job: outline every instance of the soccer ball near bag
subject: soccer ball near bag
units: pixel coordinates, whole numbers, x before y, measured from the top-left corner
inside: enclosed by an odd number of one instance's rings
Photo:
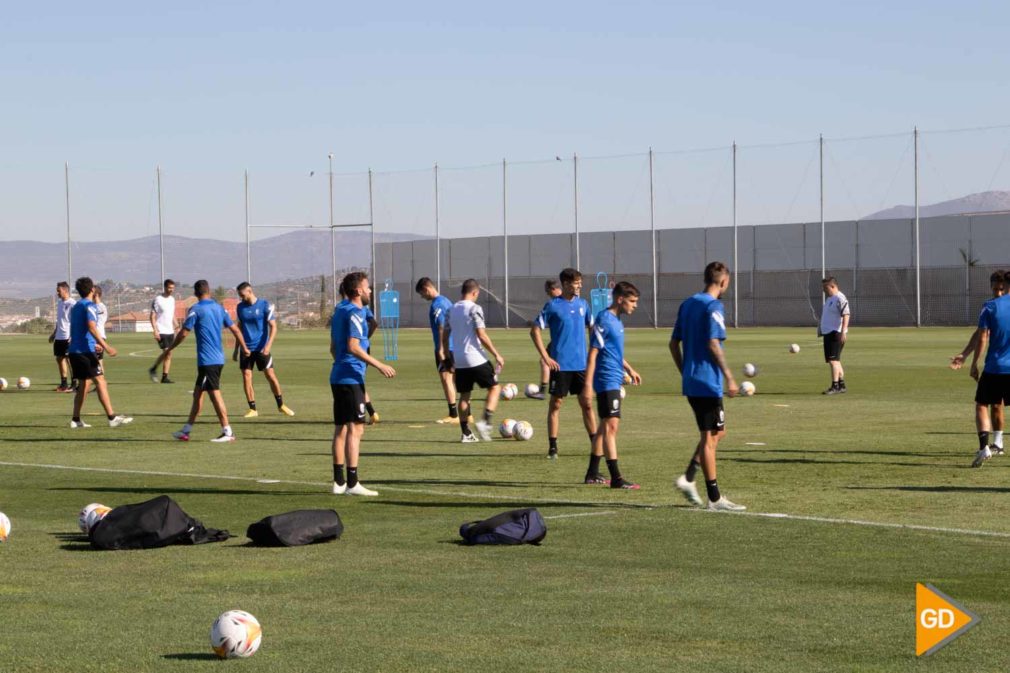
[[[533,426],[527,421],[517,421],[513,430],[513,437],[519,441],[527,441],[532,439],[534,433]]]
[[[111,509],[104,505],[99,503],[90,503],[79,512],[78,525],[82,533],[87,534],[89,533],[90,529],[88,522],[89,519],[96,510],[103,509],[106,511],[100,516],[104,517]],[[97,519],[93,521],[95,523],[101,519]]]
[[[0,512],[0,543],[6,542],[9,536],[11,528],[11,523],[8,517],[4,513]]]
[[[88,533],[113,509],[104,505],[99,505],[88,512],[85,518],[85,533]]]
[[[512,438],[514,430],[516,424],[516,420],[509,418],[507,418],[502,420],[499,426],[499,433],[504,438]]]
[[[745,376],[750,377],[755,377],[758,373],[758,368],[754,364],[750,363],[746,363],[743,367],[743,372]]]
[[[262,629],[260,624],[254,616],[244,611],[238,610],[233,610],[224,613],[217,618],[212,626],[210,636],[211,646],[214,652],[220,659],[243,658],[252,656],[260,647],[262,636]]]
[[[798,344],[794,343],[792,344],[791,344],[789,348],[789,352],[794,354],[800,352],[800,347]]]
[[[536,395],[540,392],[540,386],[534,383],[530,383],[525,386],[525,395],[528,397]]]
[[[745,381],[741,383],[739,388],[741,395],[749,397],[754,395],[756,391],[756,387],[751,381]]]
[[[30,388],[31,384],[30,378],[22,376],[17,381],[17,388],[21,390],[26,390]]]

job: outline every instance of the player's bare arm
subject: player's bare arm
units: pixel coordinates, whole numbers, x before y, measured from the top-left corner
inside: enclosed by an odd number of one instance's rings
[[[633,385],[640,385],[642,381],[642,377],[640,375],[630,364],[627,360],[623,360],[622,362],[625,372],[631,377]]]
[[[594,394],[592,382],[595,372],[597,357],[599,350],[594,347],[590,347],[587,362],[587,367],[585,373],[585,379],[586,383],[583,387],[579,395],[580,400],[583,405],[587,405],[591,404]]]
[[[115,357],[117,353],[116,349],[111,346],[102,338],[100,333],[97,328],[97,324],[93,321],[88,321],[88,329],[90,333],[95,340],[97,345],[106,353],[111,357]]]
[[[739,390],[731,371],[727,364],[723,350],[719,339],[709,339],[709,349],[713,359],[722,372],[726,382],[727,392],[727,397],[735,397]]]
[[[241,348],[242,353],[246,356],[250,356],[251,352],[245,342],[240,331],[236,325],[232,324],[227,328],[236,340],[236,346]]]
[[[269,356],[277,331],[277,320],[270,320],[268,323],[269,336],[266,344],[262,351],[265,356]]]
[[[553,371],[560,371],[560,366],[555,359],[550,357],[542,340],[542,330],[535,320],[531,327],[530,332],[531,338],[541,358],[541,362]]]
[[[477,328],[476,333],[480,342],[485,349],[495,357],[499,369],[503,368],[505,364],[505,360],[499,353],[494,346],[490,338],[487,334],[485,328]]]
[[[361,347],[359,338],[353,337],[349,337],[347,343],[347,349],[352,355],[378,370],[385,378],[393,378],[396,374],[395,369],[383,363],[371,356]]]
[[[679,372],[683,374],[683,354],[681,348],[681,341],[677,339],[672,339],[669,343],[669,349]]]
[[[984,328],[977,328],[973,333],[968,343],[962,351],[951,358],[950,364],[950,368],[956,370],[961,368],[969,355],[974,352],[977,353],[980,351],[979,345],[982,338],[982,333],[986,331]]]

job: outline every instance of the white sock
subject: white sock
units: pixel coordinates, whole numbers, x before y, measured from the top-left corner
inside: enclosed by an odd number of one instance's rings
[[[224,435],[228,435],[229,436],[233,434],[232,429],[230,425],[228,425],[222,427],[222,431]]]
[[[188,423],[187,423],[183,425],[182,431],[183,433],[188,434],[192,431],[192,425]]]
[[[993,445],[1002,448],[1003,444],[1002,440],[1003,438],[1003,430],[997,430],[993,432]]]

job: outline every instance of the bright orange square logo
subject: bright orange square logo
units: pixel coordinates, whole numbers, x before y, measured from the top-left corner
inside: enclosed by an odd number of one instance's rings
[[[980,618],[931,585],[916,583],[916,656],[931,655],[977,624]]]

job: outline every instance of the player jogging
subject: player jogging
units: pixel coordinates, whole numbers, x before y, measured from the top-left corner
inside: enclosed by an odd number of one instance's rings
[[[223,307],[212,299],[209,282],[201,279],[194,284],[194,293],[199,301],[189,308],[185,322],[165,352],[169,354],[182,343],[190,332],[195,332],[198,370],[198,374],[193,393],[193,400],[188,420],[181,430],[172,434],[179,441],[189,441],[192,427],[201,411],[204,393],[209,395],[221,427],[221,434],[211,442],[231,442],[236,440],[228,420],[227,411],[220,389],[220,379],[225,361],[222,345],[221,330],[227,328],[238,342],[243,356],[248,357],[250,353],[239,330]]]
[[[72,393],[77,385],[68,385],[69,366],[68,353],[71,338],[70,329],[70,312],[76,302],[70,295],[70,288],[68,282],[62,281],[56,285],[56,293],[57,297],[55,327],[49,338],[49,342],[53,345],[53,351],[57,364],[60,376],[60,383],[55,392]]]
[[[613,303],[596,316],[585,375],[592,383],[583,386],[579,397],[584,409],[591,406],[593,394],[597,395],[597,406],[600,419],[599,427],[593,438],[593,447],[585,480],[585,484],[598,484],[609,483],[599,474],[599,461],[604,454],[610,477],[609,484],[612,489],[639,490],[640,486],[623,477],[618,466],[617,437],[621,415],[621,386],[627,374],[635,385],[641,384],[641,378],[624,357],[624,327],[620,316],[632,314],[636,309],[640,294],[639,290],[630,282],[621,281],[615,284],[613,291]]]
[[[676,486],[690,503],[699,506],[703,504],[695,484],[695,477],[699,466],[705,476],[709,510],[743,511],[746,507],[734,503],[721,494],[717,483],[716,454],[718,443],[725,434],[725,416],[723,406],[723,378],[726,385],[726,394],[732,398],[738,393],[738,387],[726,362],[722,343],[726,337],[724,311],[720,298],[730,285],[730,272],[722,262],[710,262],[704,270],[705,290],[690,297],[681,304],[669,346],[674,361],[682,376],[682,390],[694,412],[700,434],[700,438],[687,469],[676,481]]]
[[[369,346],[367,319],[364,307],[371,295],[367,274],[360,272],[351,272],[341,280],[340,293],[345,297],[335,308],[331,323],[330,352],[333,358],[330,381],[333,403],[334,433],[332,443],[333,473],[332,494],[376,496],[377,492],[367,488],[359,481],[358,468],[361,441],[366,420],[365,375],[368,364],[374,367],[386,378],[393,378],[396,373],[394,369],[370,356],[367,351]],[[347,468],[346,481],[344,475],[345,463]]]
[[[148,371],[149,376],[154,383],[170,384],[175,382],[168,377],[171,364],[171,348],[176,332],[177,323],[175,315],[176,308],[174,295],[175,283],[172,279],[165,279],[163,285],[163,292],[155,297],[152,302],[150,318],[154,338],[162,352]],[[162,374],[159,380],[156,369],[162,365]]]
[[[831,386],[821,394],[828,395],[842,394],[848,391],[844,379],[844,372],[840,359],[842,350],[847,340],[847,335],[850,318],[850,307],[846,297],[839,289],[835,277],[828,277],[822,280],[822,285],[826,298],[822,308],[819,332],[823,339],[824,358],[831,368]]]
[[[477,281],[471,278],[464,281],[461,290],[462,299],[454,304],[449,315],[449,329],[443,332],[443,352],[452,351],[451,367],[454,373],[454,384],[460,396],[458,409],[462,443],[478,442],[478,438],[470,431],[469,424],[471,394],[475,385],[488,390],[483,416],[475,425],[482,440],[491,442],[491,421],[499,399],[500,387],[498,376],[505,363],[504,358],[499,354],[487,333],[482,309],[476,302],[480,292],[480,287]],[[497,366],[493,367],[485,355],[483,348],[495,357]]]
[[[89,382],[94,382],[100,402],[106,414],[110,427],[117,427],[131,423],[133,418],[114,413],[102,367],[96,347],[114,357],[117,351],[105,341],[103,333],[99,331],[97,306],[94,302],[95,285],[90,277],[81,277],[74,283],[80,299],[72,308],[70,314],[70,341],[68,351],[70,364],[74,379],[79,381],[73,405],[73,413],[70,427],[75,429],[92,427],[81,419],[81,412],[88,393]]]
[[[237,321],[246,345],[250,352],[249,356],[240,356],[237,342],[232,359],[238,358],[243,377],[244,388],[249,408],[244,417],[253,418],[258,416],[253,383],[253,367],[263,372],[269,384],[277,405],[278,411],[288,416],[295,416],[294,412],[284,404],[281,387],[275,372],[272,348],[277,332],[277,324],[274,306],[264,299],[257,298],[251,285],[247,282],[242,282],[236,287],[241,300],[236,309]]]
[[[526,397],[539,400],[545,400],[549,385],[551,370],[541,357],[540,364],[540,382],[536,392],[532,393],[527,390],[525,393]],[[554,298],[561,296],[562,290],[558,280],[554,279],[547,279],[543,287],[548,299],[544,306],[545,311]],[[551,352],[551,345],[548,343],[546,347],[547,351]],[[530,323],[531,328],[536,323],[536,319]]]
[[[594,452],[599,448],[594,440],[597,430],[597,421],[590,401],[580,395],[587,382],[586,368],[588,356],[586,330],[593,326],[593,318],[589,304],[579,296],[582,285],[582,274],[574,268],[564,268],[559,275],[563,293],[548,302],[530,330],[531,338],[540,356],[541,364],[548,367],[550,400],[547,419],[549,448],[548,459],[556,459],[558,455],[558,439],[560,420],[560,409],[564,398],[569,394],[575,395],[580,403],[584,425],[589,437],[593,455],[600,456]],[[550,328],[551,340],[549,349],[543,345],[542,330]]]
[[[422,277],[416,282],[415,289],[416,293],[423,299],[430,302],[428,317],[434,345],[434,360],[448,408],[448,416],[436,421],[441,424],[458,424],[459,420],[455,386],[452,371],[452,352],[443,350],[443,333],[447,327],[448,316],[453,304],[449,299],[439,294],[433,281],[427,277]]]

